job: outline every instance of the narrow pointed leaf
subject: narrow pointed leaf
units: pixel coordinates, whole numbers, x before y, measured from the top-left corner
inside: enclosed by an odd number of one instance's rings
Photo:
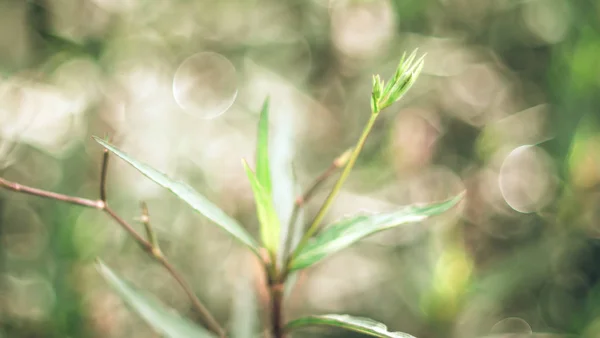
[[[443,202],[425,205],[415,205],[406,207],[401,210],[395,212],[373,215],[362,215],[342,220],[332,224],[327,227],[298,252],[294,256],[288,267],[292,270],[296,270],[305,268],[319,261],[329,255],[348,247],[358,241],[377,232],[392,228],[400,225],[422,221],[428,218],[442,213],[448,210],[457,204],[463,197],[464,193]]]
[[[97,266],[98,270],[108,283],[118,294],[122,300],[157,332],[167,337],[174,338],[210,338],[215,337],[203,328],[194,324],[176,313],[173,309],[168,308],[151,296],[144,293],[138,290],[127,282],[118,277],[113,271],[100,261],[98,261]]]
[[[389,338],[416,338],[410,334],[399,332],[392,332],[388,331],[386,325],[368,318],[359,317],[355,317],[347,315],[327,314],[329,315],[310,316],[297,319],[290,322],[286,325],[286,330],[291,330],[303,327],[312,326],[329,326],[342,328],[348,330],[362,333],[369,336]]]
[[[258,127],[258,131],[256,155],[256,175],[260,183],[269,195],[272,189],[271,182],[268,151],[269,149],[268,145],[269,135],[269,97],[264,102],[261,111]]]
[[[151,180],[169,190],[182,200],[189,204],[192,208],[212,221],[230,234],[235,238],[249,247],[254,252],[258,255],[258,244],[238,222],[212,203],[205,197],[183,182],[174,181],[164,174],[144,163],[135,160],[130,156],[109,143],[97,137],[93,138],[104,147],[134,167]]]
[[[280,239],[280,223],[270,195],[260,183],[255,173],[250,168],[244,159],[242,162],[252,187],[254,194],[258,217],[260,222],[261,239],[264,247],[272,254],[272,257],[276,257],[278,250]]]

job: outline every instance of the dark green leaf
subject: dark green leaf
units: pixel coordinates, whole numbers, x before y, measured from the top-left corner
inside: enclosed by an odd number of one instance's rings
[[[327,314],[329,315],[310,316],[297,319],[290,322],[286,325],[286,329],[291,330],[307,326],[323,326],[321,325],[337,327],[352,331],[363,333],[374,337],[397,338],[414,338],[414,336],[405,333],[397,332],[389,332],[384,324],[378,322],[368,318],[358,317],[354,317],[347,315]]]
[[[143,293],[135,288],[127,282],[118,277],[113,271],[100,261],[97,264],[99,271],[109,284],[119,295],[124,302],[145,321],[157,332],[167,337],[174,338],[190,338],[194,337],[201,338],[209,338],[214,336],[204,329],[196,325],[184,318],[180,316],[173,310],[168,308],[152,297]]]
[[[394,212],[375,215],[363,215],[339,221],[328,226],[299,251],[294,255],[289,267],[292,271],[305,268],[319,261],[329,255],[339,251],[364,238],[377,232],[395,227],[404,224],[422,221],[429,217],[440,214],[446,211],[457,204],[463,197],[464,193],[444,202],[425,205],[416,205],[405,207],[404,209]]]
[[[269,162],[269,146],[268,148],[269,140],[269,98],[267,97],[264,102],[261,110],[258,128],[256,156],[256,175],[263,188],[270,194],[272,189]]]
[[[255,173],[251,170],[246,161],[243,160],[242,162],[248,177],[254,194],[258,217],[260,222],[261,239],[264,246],[272,255],[272,257],[275,257],[280,243],[280,223],[272,201],[271,195],[266,190],[260,183]]]
[[[97,142],[116,155],[127,162],[146,176],[153,181],[171,191],[178,197],[190,205],[194,209],[221,227],[235,238],[249,247],[254,252],[258,255],[258,246],[256,242],[238,222],[229,216],[205,197],[183,182],[178,182],[171,179],[164,174],[158,171],[146,164],[135,160],[127,154],[109,143],[97,137],[93,137]]]

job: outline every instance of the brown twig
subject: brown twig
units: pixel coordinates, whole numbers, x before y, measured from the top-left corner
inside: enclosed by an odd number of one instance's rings
[[[149,250],[150,250],[152,256],[169,271],[171,275],[181,287],[193,304],[195,309],[199,312],[205,321],[207,326],[221,337],[225,337],[225,332],[207,309],[196,296],[191,287],[183,277],[167,259],[162,252],[159,247],[156,235],[150,224],[150,218],[146,202],[141,202],[142,216],[140,220],[145,225],[146,235],[151,246]]]
[[[102,201],[97,200],[93,200],[82,198],[65,195],[38,189],[26,186],[13,182],[4,179],[0,177],[0,186],[6,189],[18,192],[37,196],[61,201],[67,203],[103,210],[105,203]]]
[[[106,180],[108,168],[108,165],[109,153],[107,149],[104,149],[103,153],[103,157],[101,169],[100,190],[100,200],[106,202],[107,198],[106,189]]]
[[[143,238],[143,236],[138,233],[132,226],[119,216],[106,204],[103,210],[126,231],[136,240],[145,251],[150,252],[152,251],[152,245],[150,242]]]
[[[182,288],[190,300],[194,308],[201,316],[207,328],[215,333],[222,338],[226,337],[224,329],[218,323],[197,297],[190,286],[181,275],[162,253],[153,243],[152,239],[147,240],[141,235],[127,222],[113,211],[108,205],[106,201],[106,182],[108,158],[108,153],[106,149],[103,154],[100,188],[100,200],[94,200],[60,194],[26,186],[10,181],[0,177],[0,187],[13,191],[56,200],[63,202],[101,210],[111,217],[115,221],[134,238],[136,242],[167,270]]]

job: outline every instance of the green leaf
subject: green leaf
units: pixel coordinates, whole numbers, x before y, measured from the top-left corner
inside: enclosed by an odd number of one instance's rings
[[[258,255],[258,244],[236,220],[229,216],[205,197],[183,182],[178,182],[171,179],[169,177],[146,164],[135,160],[125,153],[109,143],[95,136],[93,138],[104,147],[119,157],[127,162],[147,177],[153,181],[174,193],[178,197],[187,203],[194,209],[221,227],[235,238],[249,247],[254,252]]]
[[[276,212],[273,203],[271,196],[261,184],[256,175],[250,168],[245,160],[242,160],[243,165],[251,184],[254,194],[258,217],[260,222],[261,239],[264,246],[271,254],[272,258],[276,257],[278,250],[280,239],[280,223]]]
[[[295,253],[289,267],[292,271],[305,268],[319,261],[329,255],[339,251],[364,238],[377,232],[395,227],[404,224],[422,221],[429,217],[440,214],[446,211],[457,204],[463,197],[464,193],[461,194],[453,198],[440,203],[436,203],[427,205],[415,205],[406,207],[401,210],[395,212],[373,215],[362,215],[339,221],[328,226],[305,246],[301,248],[300,252]]]
[[[261,111],[258,127],[258,131],[256,155],[256,175],[263,188],[270,194],[272,190],[269,163],[269,149],[268,145],[269,135],[269,98],[267,97],[264,102]]]
[[[202,338],[215,337],[201,327],[197,326],[191,322],[177,314],[174,310],[168,308],[151,296],[145,294],[117,276],[113,271],[102,262],[98,261],[97,266],[98,270],[110,285],[119,295],[124,302],[145,321],[157,332],[167,337],[174,338],[188,338],[193,337]]]
[[[400,332],[392,332],[388,331],[386,325],[368,318],[359,317],[355,317],[347,315],[327,314],[329,315],[310,316],[297,319],[290,322],[286,325],[286,329],[289,330],[295,329],[307,326],[330,326],[337,327],[352,331],[358,332],[375,337],[398,338],[415,338],[414,336]]]

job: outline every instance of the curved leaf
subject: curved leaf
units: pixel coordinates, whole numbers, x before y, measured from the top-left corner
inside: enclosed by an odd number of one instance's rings
[[[249,247],[254,252],[258,255],[258,244],[236,220],[229,216],[205,197],[183,182],[178,182],[171,179],[167,176],[146,164],[133,159],[129,155],[107,142],[95,136],[93,138],[104,147],[119,157],[127,162],[147,177],[156,183],[171,191],[178,197],[187,203],[194,209],[221,227],[235,238]]]
[[[406,207],[399,211],[388,213],[373,215],[364,215],[342,220],[332,224],[327,227],[298,252],[294,254],[289,266],[290,270],[296,270],[305,268],[319,261],[329,255],[339,251],[364,238],[377,232],[395,227],[404,224],[422,221],[429,217],[443,213],[457,204],[463,197],[464,193],[443,202],[425,205],[415,205]]]
[[[328,315],[311,316],[300,318],[289,322],[286,326],[287,331],[307,326],[323,326],[321,325],[337,327],[352,331],[363,333],[374,337],[395,338],[416,338],[410,334],[399,332],[392,332],[388,331],[386,325],[368,318],[359,317],[355,317],[347,315],[327,314]]]
[[[245,160],[242,160],[243,165],[251,184],[254,194],[258,217],[260,222],[260,229],[262,242],[265,248],[275,257],[278,250],[280,239],[280,223],[276,212],[273,203],[271,196],[261,184],[256,175],[250,168]]]
[[[100,261],[98,261],[97,266],[99,271],[109,284],[119,295],[124,302],[157,332],[171,338],[212,338],[214,336],[204,329],[196,325],[184,318],[180,316],[173,310],[168,308],[152,297],[148,296],[137,290],[127,282],[118,277],[113,271]]]

